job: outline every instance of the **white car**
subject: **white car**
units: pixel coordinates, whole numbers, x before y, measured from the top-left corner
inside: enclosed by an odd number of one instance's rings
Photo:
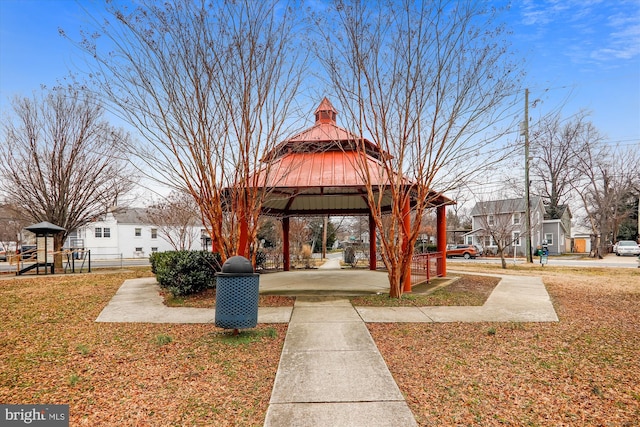
[[[640,245],[634,241],[630,240],[622,240],[617,243],[615,248],[615,252],[617,256],[626,255],[631,255],[636,256],[640,255]]]

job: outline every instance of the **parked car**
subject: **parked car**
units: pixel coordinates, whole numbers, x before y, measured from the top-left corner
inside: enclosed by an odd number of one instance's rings
[[[615,252],[617,256],[626,255],[631,255],[636,256],[640,255],[640,246],[635,241],[629,240],[620,240],[615,247]]]
[[[5,248],[1,246],[0,247],[0,261],[7,261],[7,252]]]
[[[455,248],[448,248],[446,254],[447,258],[456,257],[463,257],[467,259],[475,258],[478,254],[476,248],[472,245],[466,245],[460,244],[455,246]]]

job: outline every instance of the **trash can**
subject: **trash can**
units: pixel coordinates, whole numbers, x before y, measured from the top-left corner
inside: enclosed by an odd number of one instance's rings
[[[253,328],[257,326],[259,291],[259,274],[254,273],[253,266],[247,258],[240,256],[235,256],[230,258],[224,263],[220,272],[216,274],[216,296],[215,325],[220,328],[231,329]]]
[[[353,247],[349,246],[345,248],[344,253],[344,262],[347,264],[353,264],[355,261],[355,251]]]

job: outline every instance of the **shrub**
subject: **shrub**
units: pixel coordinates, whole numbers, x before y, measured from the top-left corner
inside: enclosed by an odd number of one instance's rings
[[[215,273],[221,270],[221,264],[219,254],[205,251],[173,251],[153,253],[150,257],[151,268],[159,284],[162,288],[166,289],[175,297],[188,295],[200,292],[210,287],[215,287]]]

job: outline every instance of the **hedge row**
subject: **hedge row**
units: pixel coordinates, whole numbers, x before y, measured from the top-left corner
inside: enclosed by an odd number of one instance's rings
[[[175,296],[182,296],[197,293],[209,288],[215,287],[215,273],[221,270],[221,260],[219,254],[205,251],[171,251],[152,253],[150,257],[151,269],[155,275],[160,286],[170,292]]]

